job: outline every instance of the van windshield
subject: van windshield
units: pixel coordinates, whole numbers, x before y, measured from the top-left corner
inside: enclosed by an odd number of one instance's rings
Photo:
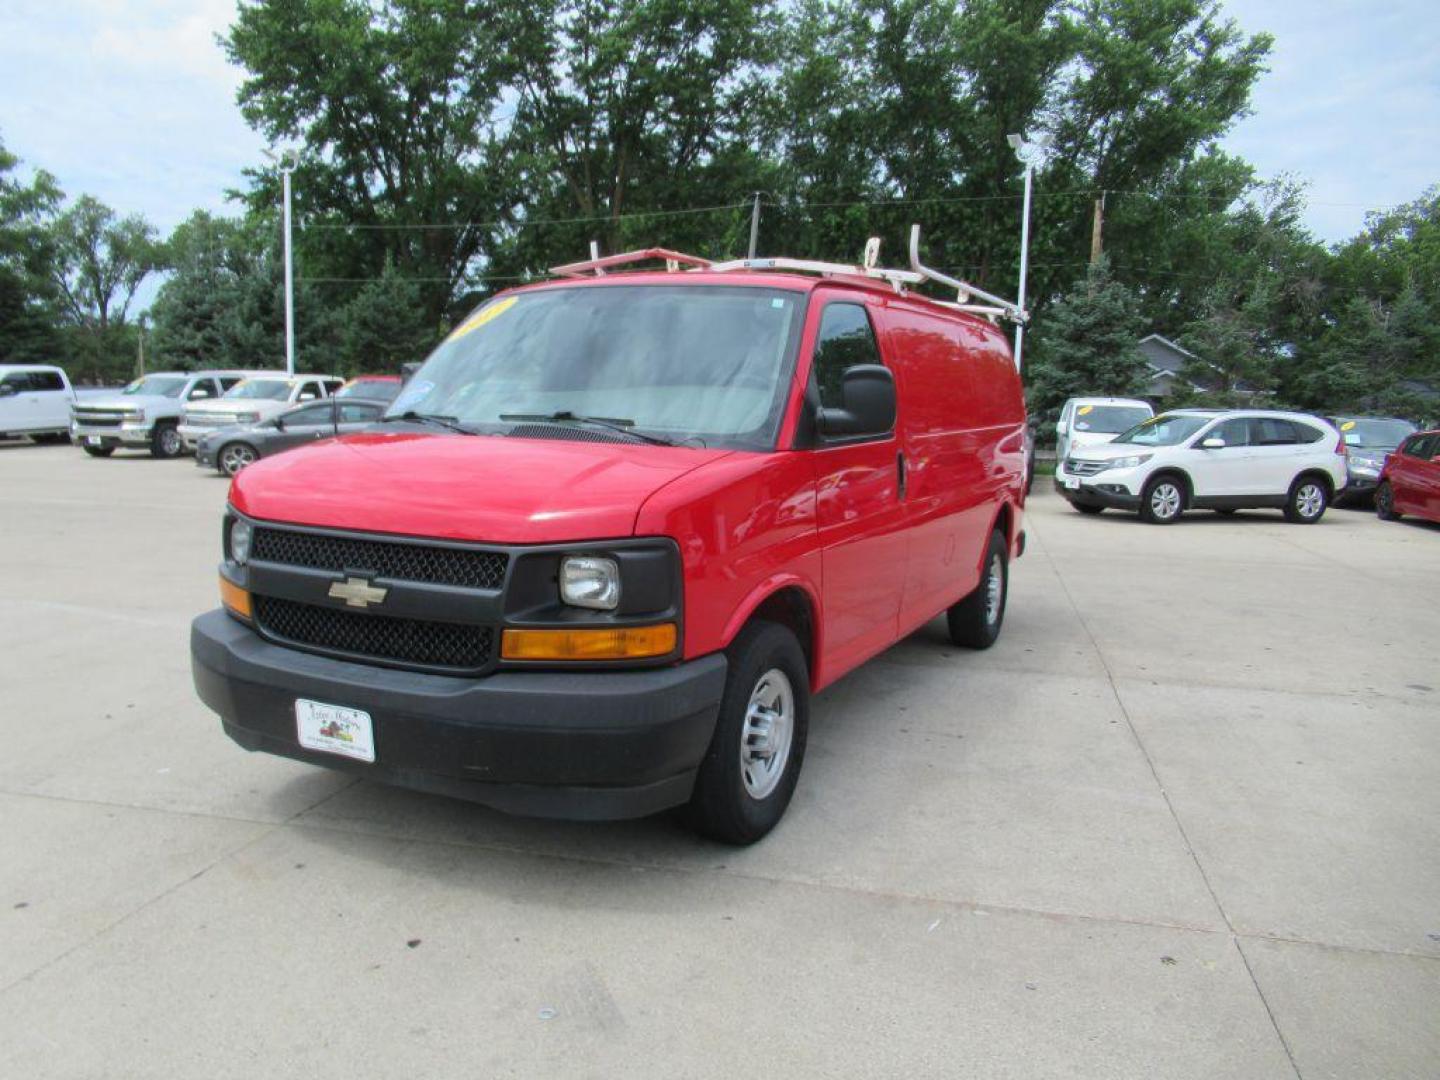
[[[1081,405],[1076,411],[1073,428],[1079,432],[1106,433],[1110,434],[1124,432],[1151,415],[1151,410],[1138,406],[1102,405]]]
[[[391,417],[410,412],[445,417],[473,430],[511,431],[522,417],[588,416],[669,441],[742,449],[770,449],[774,446],[790,380],[804,295],[793,291],[737,286],[654,286],[605,285],[543,290],[504,297],[486,304],[462,323],[431,355],[388,411]]]
[[[1139,423],[1116,438],[1113,443],[1153,446],[1176,446],[1216,418],[1212,415],[1174,415],[1162,414]]]

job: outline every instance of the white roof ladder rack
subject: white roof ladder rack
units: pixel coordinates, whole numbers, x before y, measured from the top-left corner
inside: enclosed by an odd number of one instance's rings
[[[784,257],[739,259],[719,262],[662,248],[649,248],[603,257],[598,254],[598,244],[591,242],[591,259],[551,268],[551,273],[562,277],[603,276],[607,270],[634,263],[663,260],[668,272],[693,271],[725,272],[734,271],[787,271],[817,274],[823,276],[887,282],[896,293],[903,294],[910,288],[928,281],[956,290],[955,302],[933,301],[949,308],[985,317],[993,322],[1003,318],[1022,324],[1028,321],[1028,313],[1018,305],[961,280],[924,266],[919,259],[920,225],[914,224],[910,236],[910,269],[893,269],[877,266],[881,239],[872,236],[866,243],[861,266]]]

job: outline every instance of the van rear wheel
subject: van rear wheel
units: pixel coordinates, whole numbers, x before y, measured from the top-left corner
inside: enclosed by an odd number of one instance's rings
[[[949,633],[953,644],[974,649],[987,649],[998,639],[1003,623],[1008,590],[1008,546],[1003,532],[998,529],[992,533],[986,550],[980,582],[972,592],[952,606],[946,613]]]
[[[758,620],[746,626],[727,651],[730,663],[712,742],[701,764],[687,813],[690,823],[700,833],[728,844],[743,845],[755,842],[768,833],[783,816],[798,781],[808,735],[809,703],[809,675],[804,653],[794,635],[782,625]]]

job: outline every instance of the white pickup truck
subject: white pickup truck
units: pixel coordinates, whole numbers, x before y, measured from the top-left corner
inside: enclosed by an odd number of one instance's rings
[[[299,375],[288,377],[282,373],[267,372],[254,374],[227,392],[222,398],[186,405],[178,430],[186,450],[193,452],[202,436],[218,428],[256,423],[275,415],[294,405],[331,396],[344,385],[344,380],[336,377],[316,375]]]
[[[64,441],[69,433],[71,408],[76,395],[66,374],[61,368],[47,365],[18,365],[2,364],[0,368],[0,438],[27,436],[37,442]]]
[[[183,410],[191,403],[218,398],[246,378],[261,373],[229,370],[192,372],[160,372],[145,374],[117,392],[81,397],[73,406],[70,430],[72,440],[93,457],[107,457],[120,448],[148,450],[156,458],[174,458],[185,450],[178,429]]]

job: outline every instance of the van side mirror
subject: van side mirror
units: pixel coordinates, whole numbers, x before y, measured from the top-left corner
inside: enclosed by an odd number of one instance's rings
[[[1224,448],[1228,445],[1223,438],[1212,436],[1202,440],[1201,447],[1204,449],[1217,449]]]
[[[841,386],[842,407],[836,408],[821,408],[818,415],[818,427],[821,435],[833,437],[873,436],[888,433],[894,426],[896,415],[896,392],[892,373],[884,365],[864,364],[850,367],[843,372]]]
[[[1056,434],[1063,437],[1067,432],[1068,429],[1067,424],[1064,420],[1061,420],[1056,423],[1055,428]]]

